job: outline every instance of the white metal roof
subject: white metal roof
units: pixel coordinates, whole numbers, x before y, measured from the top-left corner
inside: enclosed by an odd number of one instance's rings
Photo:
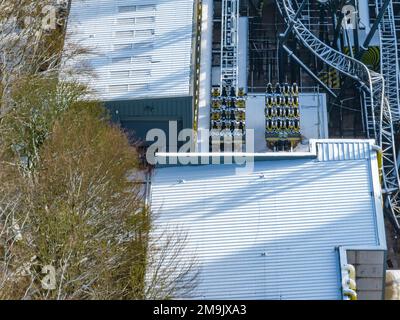
[[[208,299],[341,299],[339,258],[337,247],[342,246],[351,247],[355,246],[384,247],[384,234],[379,181],[376,154],[372,149],[372,141],[366,140],[321,140],[312,142],[312,157],[292,155],[283,159],[265,156],[262,161],[254,161],[254,171],[238,175],[234,164],[167,167],[156,170],[152,183],[151,202],[152,210],[157,216],[155,222],[158,232],[176,225],[188,234],[186,247],[181,254],[188,259],[196,258],[199,262],[200,280],[192,297]]]
[[[190,86],[194,0],[73,0],[68,23],[67,45],[71,43],[80,45],[91,50],[93,54],[74,61],[78,66],[84,63],[92,67],[97,77],[90,82],[91,87],[97,91],[98,97],[104,100],[131,99],[151,97],[190,96]]]

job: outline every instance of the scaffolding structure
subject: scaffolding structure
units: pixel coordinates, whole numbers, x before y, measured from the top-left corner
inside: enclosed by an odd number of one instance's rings
[[[243,88],[239,88],[238,82],[239,66],[239,57],[238,53],[240,4],[240,0],[222,0],[221,7],[221,24],[220,63],[220,81],[219,86],[212,89],[210,124],[210,149],[215,152],[224,151],[242,151],[245,144],[245,119],[246,93]]]
[[[239,0],[223,0],[222,3],[221,28],[221,57],[220,55],[221,62],[220,64],[221,68],[220,91],[227,90],[231,90],[231,88],[238,89],[238,45],[239,35],[238,31],[239,23]]]

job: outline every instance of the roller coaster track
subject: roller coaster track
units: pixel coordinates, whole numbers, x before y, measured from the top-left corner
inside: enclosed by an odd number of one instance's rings
[[[400,121],[399,98],[399,73],[396,29],[392,2],[391,0],[382,17],[381,23],[379,25],[380,41],[381,53],[380,57],[381,63],[381,72],[385,80],[385,90],[387,98],[391,107],[392,119],[395,122]],[[379,9],[383,7],[383,0],[375,0],[375,7],[378,15]]]
[[[299,41],[305,47],[313,54],[324,63],[337,70],[343,74],[355,80],[360,84],[360,88],[365,92],[365,104],[367,133],[369,138],[373,138],[381,149],[383,158],[381,170],[382,178],[382,188],[385,198],[385,202],[386,212],[390,213],[393,222],[396,229],[400,232],[400,196],[399,189],[400,181],[397,169],[397,164],[394,140],[392,116],[388,99],[385,95],[385,81],[382,75],[371,70],[361,62],[346,55],[334,49],[320,40],[303,24],[301,11],[298,13],[300,6],[296,0],[276,0],[279,9],[289,27]]]

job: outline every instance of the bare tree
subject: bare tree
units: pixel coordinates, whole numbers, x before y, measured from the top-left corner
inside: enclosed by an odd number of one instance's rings
[[[0,128],[0,135],[4,149],[11,156],[15,156],[21,167],[28,173],[33,170],[38,163],[39,159],[39,150],[42,145],[50,135],[53,128],[54,123],[67,111],[69,107],[80,101],[87,93],[86,87],[77,83],[63,82],[51,77],[32,76],[21,81],[14,86],[11,96],[14,106],[2,117]]]
[[[67,74],[72,71],[67,68],[69,61],[82,54],[87,54],[87,50],[78,45],[71,43],[65,44],[65,30],[68,5],[68,1],[48,0],[35,1],[29,0],[0,0],[0,100],[1,104],[0,113],[0,118],[16,105],[10,96],[14,85],[22,79],[36,75],[48,76],[56,78],[61,69]]]
[[[74,75],[81,73],[70,62],[78,56],[88,54],[89,50],[70,44],[64,45],[65,21],[64,8],[58,8],[55,14],[58,19],[56,28],[46,27],[49,19],[54,17],[55,0],[0,0],[0,299],[165,299],[189,294],[196,285],[197,269],[195,261],[182,255],[186,239],[183,233],[170,234],[153,232],[152,214],[145,204],[139,172],[142,169],[136,149],[130,145],[126,136],[119,128],[110,126],[108,117],[99,103],[85,100],[90,92],[86,86],[76,82],[60,81],[59,73]]]
[[[152,232],[153,226],[150,212],[146,206],[143,196],[138,154],[121,130],[109,125],[107,115],[97,103],[80,101],[71,106],[55,123],[51,133],[40,146],[37,167],[28,175],[10,160],[19,156],[5,152],[3,164],[9,162],[15,169],[6,171],[10,178],[2,180],[0,187],[9,190],[0,206],[0,224],[2,232],[0,247],[2,254],[0,261],[3,276],[0,285],[0,298],[29,299],[146,299],[162,298],[166,299],[188,294],[194,288],[197,274],[195,261],[181,254],[185,244],[183,233],[174,232],[174,236]]]
[[[151,235],[148,244],[148,253],[145,295],[145,299],[159,299],[190,298],[194,292],[198,284],[200,271],[201,271],[195,253],[191,252],[187,247],[188,241],[188,234],[181,227],[160,225],[158,228],[153,223],[151,231]]]
[[[0,287],[1,296],[17,294],[14,298],[46,299],[103,298],[122,298],[132,293],[128,288],[136,285],[129,280],[131,266],[138,262],[142,253],[138,250],[133,250],[132,246],[137,245],[137,228],[145,228],[147,213],[136,189],[126,178],[127,172],[135,169],[136,159],[135,150],[131,148],[123,134],[117,129],[110,128],[94,105],[83,104],[64,115],[64,119],[56,124],[52,134],[41,148],[40,163],[31,176],[21,175],[15,170],[14,188],[5,194],[4,202],[0,203],[2,239],[1,247],[2,251],[3,288]],[[55,271],[47,289],[42,280],[47,276],[42,274],[43,269]],[[13,201],[12,192],[18,189],[19,201]],[[21,224],[22,217],[26,217],[26,223]],[[10,291],[11,287],[20,289]],[[53,280],[55,287],[50,287]]]

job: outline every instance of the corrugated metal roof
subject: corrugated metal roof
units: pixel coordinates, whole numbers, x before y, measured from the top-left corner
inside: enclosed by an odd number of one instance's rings
[[[151,206],[157,217],[155,223],[159,230],[176,225],[187,232],[188,238],[186,247],[181,254],[189,259],[196,257],[200,264],[200,281],[193,296],[197,298],[214,299],[341,299],[339,262],[337,246],[379,246],[378,224],[382,224],[382,212],[377,212],[376,197],[380,197],[374,190],[372,175],[378,175],[375,152],[371,150],[371,141],[366,141],[341,144],[325,140],[319,143],[317,158],[296,158],[289,160],[255,161],[253,173],[237,175],[235,165],[212,165],[157,168],[152,184]],[[349,157],[349,150],[361,150],[364,146],[363,156]],[[327,154],[327,150],[336,152]]]
[[[97,91],[99,98],[106,100],[129,99],[148,97],[159,97],[186,96],[190,95],[190,89],[193,19],[194,0],[85,0],[73,0],[68,23],[67,45],[72,42],[91,49],[94,54],[74,62],[79,64],[84,62],[93,68],[97,77],[90,82],[91,87]]]
[[[321,142],[317,143],[317,148],[318,160],[321,161],[350,160],[369,159],[370,153],[370,145],[369,141],[352,142],[340,140],[336,142]]]

